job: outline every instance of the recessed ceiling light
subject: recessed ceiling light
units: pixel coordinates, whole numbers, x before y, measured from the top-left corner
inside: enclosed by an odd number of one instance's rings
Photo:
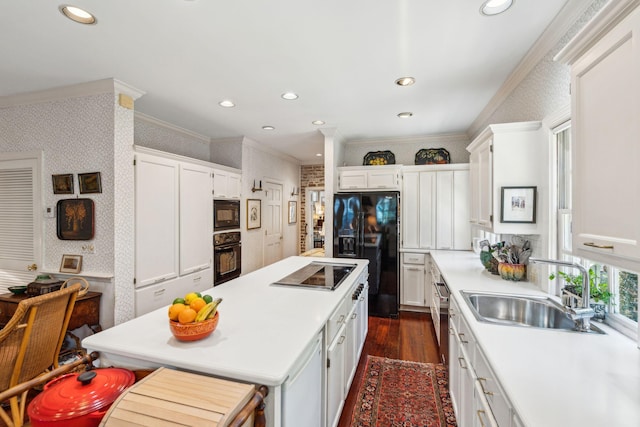
[[[316,153],[317,158],[318,157],[322,157],[322,153]]]
[[[62,14],[73,21],[78,23],[91,25],[97,22],[96,18],[90,13],[84,10],[74,6],[63,5],[58,8]]]
[[[315,125],[321,125],[325,124],[325,122],[321,120],[316,120],[312,121],[312,124]]]
[[[413,113],[411,112],[402,112],[397,115],[400,118],[408,118],[413,116]]]
[[[235,106],[235,104],[230,100],[224,100],[219,102],[219,105],[226,108],[230,108]]]
[[[268,125],[262,127],[263,130],[269,130],[267,131],[275,130],[275,127]]]
[[[415,83],[415,79],[412,77],[401,77],[396,80],[395,83],[400,86],[409,86]]]
[[[515,0],[486,0],[482,5],[480,9],[481,14],[486,16],[490,16],[497,15],[504,12],[511,7]]]
[[[281,95],[282,98],[288,100],[294,100],[298,98],[298,96],[296,93],[290,92],[286,92]]]

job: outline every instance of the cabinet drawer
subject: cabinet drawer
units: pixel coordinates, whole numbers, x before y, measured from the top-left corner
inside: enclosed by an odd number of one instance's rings
[[[334,339],[341,327],[346,324],[347,318],[350,308],[350,298],[345,298],[336,309],[330,317],[327,323],[327,343],[331,343]]]
[[[425,254],[423,253],[403,253],[403,263],[408,264],[420,264],[424,265],[425,261]]]
[[[491,411],[496,421],[499,426],[509,426],[511,421],[511,411],[507,400],[487,362],[481,351],[478,351],[475,358],[474,366],[480,391],[483,393],[491,409]]]

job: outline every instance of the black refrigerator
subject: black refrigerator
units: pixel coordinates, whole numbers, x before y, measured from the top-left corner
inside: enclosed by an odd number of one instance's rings
[[[373,316],[397,318],[399,309],[399,219],[399,192],[373,192],[369,193],[335,193],[333,211],[334,218],[333,255],[338,258],[360,258],[369,260],[369,315]]]

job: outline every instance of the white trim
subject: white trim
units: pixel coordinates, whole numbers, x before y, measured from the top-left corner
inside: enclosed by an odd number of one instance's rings
[[[200,165],[205,167],[214,168],[219,168],[223,165],[218,165],[213,163],[197,159],[176,154],[162,151],[138,145],[134,145],[134,154],[140,153],[141,154],[147,154],[184,162],[192,164]]]
[[[393,143],[394,145],[405,144],[428,143],[447,143],[464,142],[468,143],[470,140],[466,133],[452,133],[448,134],[442,134],[396,138],[381,138],[361,140],[351,140],[344,143],[346,145],[365,145],[363,146],[382,143]]]
[[[109,78],[100,80],[76,84],[30,92],[11,95],[0,97],[0,108],[6,108],[23,105],[37,104],[65,99],[83,97],[108,93],[121,92],[131,96],[136,99],[145,93],[122,82]]]
[[[543,119],[542,124],[546,127],[551,130],[555,133],[558,133],[570,126],[571,114],[571,107],[570,103],[568,103],[556,111]],[[561,127],[562,124],[565,127]]]
[[[636,7],[640,6],[640,0],[612,0],[607,3],[576,35],[554,58],[554,61],[571,64],[580,57],[611,29],[632,12]]]
[[[468,128],[467,133],[471,136],[475,135],[479,130],[480,126],[487,121],[490,117],[505,101],[508,97],[522,82],[539,63],[561,39],[577,21],[582,14],[587,10],[591,3],[583,0],[569,0],[559,13],[505,81],[501,87]]]
[[[199,133],[178,126],[173,124],[137,111],[135,111],[134,116],[134,124],[136,119],[137,120],[161,127],[168,130],[185,135],[189,137],[197,139],[209,145],[211,144],[211,138]]]

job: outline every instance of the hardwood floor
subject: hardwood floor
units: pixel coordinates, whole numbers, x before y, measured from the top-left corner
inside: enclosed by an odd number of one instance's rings
[[[426,363],[438,363],[439,359],[434,328],[429,314],[425,313],[400,312],[399,319],[369,317],[368,332],[360,361],[355,376],[348,394],[338,427],[349,427],[356,402],[356,394],[361,381],[367,357],[369,355]]]

